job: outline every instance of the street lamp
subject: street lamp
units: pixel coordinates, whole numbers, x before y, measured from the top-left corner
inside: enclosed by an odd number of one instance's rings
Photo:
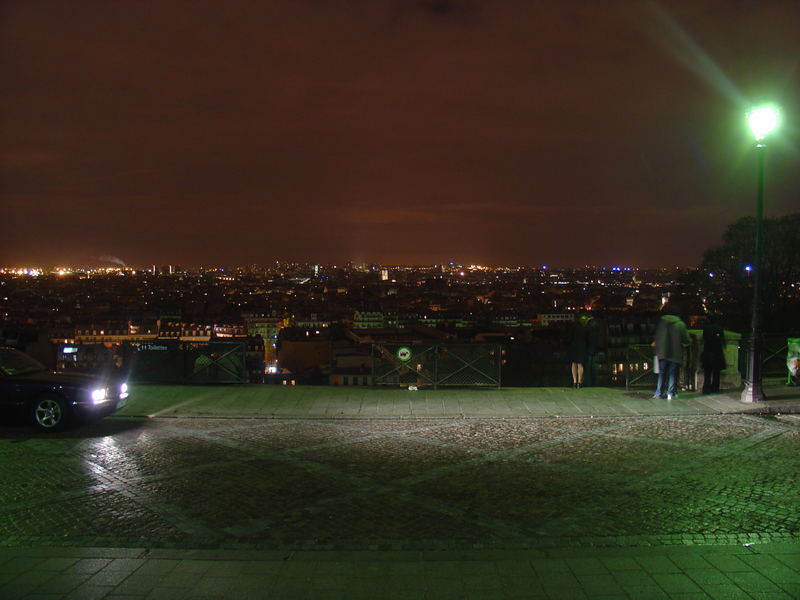
[[[763,106],[750,111],[747,115],[748,124],[755,138],[758,168],[757,184],[755,248],[755,257],[752,271],[753,293],[750,344],[745,385],[741,398],[742,402],[749,403],[763,401],[765,397],[762,384],[761,369],[760,290],[762,263],[763,239],[763,210],[765,138],[778,126],[779,112],[774,106]]]

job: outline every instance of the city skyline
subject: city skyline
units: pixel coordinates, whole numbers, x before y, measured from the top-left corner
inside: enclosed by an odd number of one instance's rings
[[[768,217],[794,212],[800,197],[800,136],[796,107],[800,105],[800,14],[792,2],[705,2],[497,3],[465,0],[387,0],[376,2],[161,2],[157,8],[129,1],[68,3],[47,0],[5,3],[0,21],[0,45],[6,85],[0,96],[2,174],[0,188],[0,264],[44,267],[111,264],[250,265],[275,261],[431,265],[457,258],[465,264],[512,265],[687,267],[700,265],[702,251],[718,244],[727,225],[754,212],[756,164],[744,114],[750,104],[768,99],[783,107],[783,127],[769,147],[765,208]]]
[[[69,265],[45,266],[36,264],[18,265],[0,265],[0,274],[21,275],[58,275],[79,274],[85,272],[122,273],[143,273],[152,272],[176,274],[203,271],[211,272],[228,270],[235,271],[267,271],[273,269],[289,268],[324,269],[351,269],[364,272],[384,270],[408,271],[412,270],[465,271],[594,271],[622,272],[643,271],[668,271],[675,270],[692,271],[700,268],[692,266],[666,265],[651,267],[641,267],[633,265],[592,265],[588,264],[576,266],[558,265],[483,264],[439,263],[398,264],[368,263],[329,263],[310,261],[274,261],[270,263],[227,265],[218,264],[196,265],[168,264],[162,261],[147,265],[130,265],[113,262],[103,265]]]

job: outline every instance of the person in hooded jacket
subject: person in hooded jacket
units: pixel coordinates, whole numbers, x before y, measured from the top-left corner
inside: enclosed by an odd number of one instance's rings
[[[686,325],[678,315],[676,307],[667,305],[656,329],[653,345],[655,349],[655,355],[658,361],[658,381],[656,390],[653,397],[662,399],[666,396],[667,400],[671,400],[677,397],[677,386],[679,370],[683,362],[684,350],[689,346],[690,340]]]

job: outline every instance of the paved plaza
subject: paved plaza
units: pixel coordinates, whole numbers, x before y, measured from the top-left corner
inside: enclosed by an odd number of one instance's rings
[[[709,598],[800,598],[800,497],[797,484],[800,425],[793,389],[777,389],[769,408],[752,414],[732,397],[685,396],[670,404],[620,390],[535,390],[473,394],[387,390],[294,390],[269,389],[271,408],[257,401],[264,385],[238,388],[138,388],[129,406],[119,415],[56,435],[40,435],[21,425],[0,426],[0,598]],[[459,416],[429,415],[441,407],[461,406]],[[369,416],[329,416],[334,412],[365,411]],[[287,409],[306,415],[273,418]]]

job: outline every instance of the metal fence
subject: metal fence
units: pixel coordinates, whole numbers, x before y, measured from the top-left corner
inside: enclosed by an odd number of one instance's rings
[[[634,387],[655,387],[658,375],[654,371],[654,355],[652,346],[648,344],[630,345],[627,347],[623,369],[625,377],[625,385],[626,389],[630,389]]]
[[[656,387],[657,375],[653,370],[653,348],[649,345],[629,345],[626,352],[626,361],[623,366],[626,390],[635,387]],[[789,351],[789,342],[796,338],[788,338],[784,335],[778,336],[764,336],[761,351],[761,377],[787,377],[787,381],[792,381],[787,362]],[[694,389],[694,378],[695,372],[699,367],[699,349],[696,341],[688,348],[684,358],[684,364],[679,373],[679,385],[681,389]],[[739,347],[738,367],[742,378],[746,377],[750,346],[747,338],[742,338]]]
[[[465,387],[480,386],[501,387],[502,348],[496,344],[372,344],[372,371],[373,385],[425,386],[436,388],[443,386],[461,386]]]
[[[789,343],[796,344],[796,337],[783,335],[779,336],[767,335],[762,340],[761,356],[762,360],[761,373],[762,377],[787,377],[787,381],[791,381],[791,376],[787,362],[790,353]],[[742,377],[746,377],[750,349],[749,338],[742,338],[739,350],[739,370]]]
[[[787,336],[765,336],[762,341],[761,354],[761,373],[762,377],[774,377],[785,376],[787,373]],[[750,345],[749,338],[742,338],[739,350],[739,370],[743,377],[746,377],[747,367],[749,360]]]
[[[625,386],[627,390],[632,388],[643,387],[655,388],[659,376],[654,369],[654,350],[651,344],[628,345],[623,370],[625,377]],[[678,373],[678,389],[693,390],[695,386],[695,367],[689,368],[690,364],[696,366],[699,358],[696,344],[692,344],[684,353],[684,361]]]
[[[131,343],[125,344],[122,351],[125,364],[130,371],[130,380],[145,383],[191,383],[198,384],[221,383],[247,383],[248,373],[246,368],[247,346],[245,342],[212,341],[206,342],[192,342],[173,340],[158,340],[153,342]]]

